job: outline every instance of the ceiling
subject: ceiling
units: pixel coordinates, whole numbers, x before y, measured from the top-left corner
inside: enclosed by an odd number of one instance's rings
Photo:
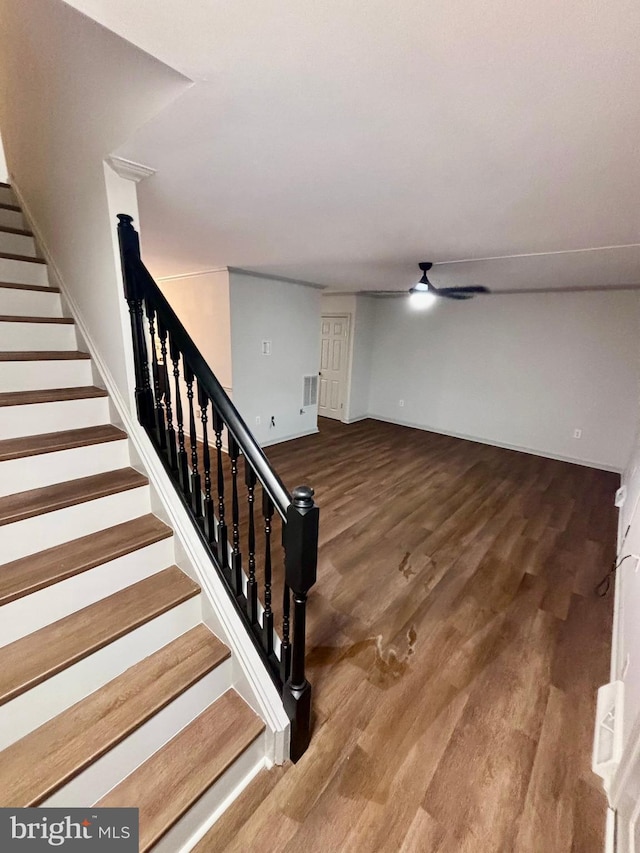
[[[429,275],[437,285],[484,284],[495,289],[640,283],[640,4],[635,0],[513,0],[395,0],[302,0],[288,5],[276,0],[192,0],[178,4],[171,0],[70,0],[70,4],[194,80],[195,84],[116,153],[158,170],[138,187],[146,257],[156,276],[231,266],[320,283],[335,290],[404,289],[416,282],[418,260],[443,263]]]

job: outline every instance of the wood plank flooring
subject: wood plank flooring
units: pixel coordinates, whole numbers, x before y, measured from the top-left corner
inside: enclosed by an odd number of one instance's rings
[[[614,474],[370,420],[348,426],[322,419],[319,434],[269,448],[266,452],[289,487],[305,482],[314,486],[321,511],[319,580],[309,599],[308,676],[314,688],[314,732],[310,748],[298,765],[261,774],[227,815],[198,846],[198,853],[216,851],[406,853],[601,853],[606,801],[589,767],[596,688],[608,680],[612,600],[595,597],[593,588],[614,557],[616,522],[613,497],[620,478]]]

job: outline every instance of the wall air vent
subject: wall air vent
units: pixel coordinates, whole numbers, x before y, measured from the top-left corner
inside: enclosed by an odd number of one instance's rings
[[[303,407],[309,407],[317,404],[318,398],[318,375],[309,375],[303,377]]]

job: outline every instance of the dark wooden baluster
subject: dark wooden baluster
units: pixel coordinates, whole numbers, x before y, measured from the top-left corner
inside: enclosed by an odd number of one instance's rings
[[[125,295],[129,307],[134,359],[135,383],[135,397],[139,422],[148,430],[154,429],[154,404],[149,375],[149,367],[143,309],[144,290],[143,281],[136,273],[136,263],[140,263],[140,252],[139,237],[132,224],[133,220],[131,216],[118,213],[118,233],[122,266]]]
[[[225,487],[223,463],[222,443],[222,434],[224,427],[224,423],[220,415],[213,406],[213,427],[215,435],[217,470],[218,519],[217,536],[217,556],[221,567],[226,570],[228,567],[228,538],[226,521],[225,516]]]
[[[180,484],[184,495],[189,499],[190,493],[189,485],[188,458],[185,446],[185,441],[183,411],[181,396],[180,381],[180,358],[181,354],[171,334],[169,339],[171,360],[173,365],[173,369],[175,396],[175,411],[177,431],[177,461]]]
[[[285,581],[283,593],[283,609],[282,632],[280,663],[280,678],[284,686],[290,674],[291,662],[290,625],[290,590]]]
[[[238,442],[229,434],[228,438],[229,444],[229,454],[231,462],[232,486],[232,543],[231,566],[231,579],[232,587],[237,597],[243,594],[242,569],[242,556],[240,548],[239,506],[238,489],[238,463],[240,452]]]
[[[191,497],[191,504],[192,510],[198,521],[202,515],[202,504],[201,481],[199,470],[198,448],[196,428],[196,422],[194,406],[194,391],[193,387],[194,379],[194,374],[186,359],[183,359],[184,367],[184,376],[187,389],[187,394],[189,414],[189,432],[191,455],[191,475],[190,479]]]
[[[272,567],[271,546],[272,520],[274,512],[273,502],[263,487],[262,511],[264,518],[265,546],[264,579],[264,602],[263,625],[263,647],[269,656],[273,651],[273,630],[274,620],[272,608]]]
[[[146,312],[148,323],[150,336],[152,363],[153,393],[155,406],[154,411],[154,423],[157,442],[159,449],[164,452],[166,450],[167,442],[165,423],[165,415],[162,403],[162,395],[159,364],[157,356],[156,327],[155,329],[155,311],[148,298],[146,301]]]
[[[313,501],[313,490],[303,485],[293,489],[292,502],[288,508],[285,536],[285,559],[286,581],[293,594],[294,606],[294,624],[291,672],[284,687],[283,700],[292,724],[291,729],[290,756],[294,762],[300,758],[308,746],[310,738],[311,686],[305,676],[306,634],[306,605],[308,592],[316,581],[318,541],[318,520],[319,512]]]
[[[248,572],[247,595],[247,614],[252,625],[258,622],[256,566],[255,550],[256,546],[255,537],[255,521],[254,516],[255,488],[257,480],[255,473],[247,460],[245,458],[245,482],[248,492],[247,497],[249,518],[248,525]]]
[[[210,544],[215,544],[215,537],[214,504],[212,494],[212,488],[210,454],[208,439],[208,412],[209,398],[199,382],[198,383],[198,400],[201,411],[201,418],[203,433],[203,460],[204,490],[205,494],[203,511],[204,521],[204,532]]]
[[[171,385],[169,375],[167,348],[167,331],[159,315],[157,319],[158,325],[158,334],[160,339],[161,355],[161,362],[159,365],[159,378],[162,395],[164,398],[166,413],[166,451],[168,460],[172,470],[177,472],[177,460],[176,437],[173,420]]]

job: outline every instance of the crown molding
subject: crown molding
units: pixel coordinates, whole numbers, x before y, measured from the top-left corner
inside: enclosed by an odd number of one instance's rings
[[[136,182],[136,183],[155,174],[157,170],[147,166],[111,154],[107,159],[108,164],[122,178]]]
[[[255,271],[240,267],[228,266],[227,268],[229,272],[248,276],[256,278],[299,285],[321,290],[325,290],[327,286],[317,283],[308,281]]]

